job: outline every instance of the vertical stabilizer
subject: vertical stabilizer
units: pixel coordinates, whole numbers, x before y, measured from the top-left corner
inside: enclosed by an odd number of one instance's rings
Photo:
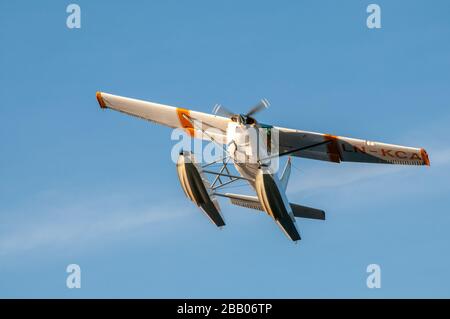
[[[288,157],[286,164],[281,177],[280,180],[281,185],[285,191],[287,188],[287,186],[289,179],[291,171],[291,157]]]

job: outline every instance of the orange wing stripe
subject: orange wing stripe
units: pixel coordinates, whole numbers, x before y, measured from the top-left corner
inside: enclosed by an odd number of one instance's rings
[[[329,158],[329,159],[331,162],[340,163],[341,161],[341,157],[338,148],[337,141],[337,137],[333,135],[327,134],[324,135],[325,140],[330,141],[332,141],[331,142],[327,144],[327,151]]]
[[[186,117],[190,118],[190,111],[186,109],[180,108],[176,108],[177,115],[180,122],[180,124],[186,131],[189,135],[193,137],[195,132],[194,128],[191,122]]]

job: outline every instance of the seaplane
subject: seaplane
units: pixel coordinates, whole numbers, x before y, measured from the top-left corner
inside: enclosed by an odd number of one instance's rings
[[[175,129],[180,129],[191,138],[209,142],[220,146],[223,150],[223,156],[207,163],[197,162],[193,152],[189,150],[180,150],[175,164],[181,186],[186,196],[220,229],[226,224],[217,198],[227,198],[231,204],[263,212],[271,216],[276,223],[289,239],[295,242],[301,239],[297,224],[296,218],[303,218],[325,220],[325,214],[323,210],[292,203],[287,199],[286,192],[292,164],[292,157],[296,157],[337,163],[350,162],[407,165],[431,165],[428,155],[424,148],[416,148],[332,135],[279,127],[260,123],[255,119],[255,115],[269,106],[268,101],[264,99],[246,113],[235,113],[220,105],[214,107],[212,114],[120,96],[97,91],[96,96],[99,106],[103,109],[110,109]],[[223,192],[223,188],[239,181],[245,183],[254,194],[243,194]],[[272,164],[285,155],[288,159],[280,175],[277,166]]]

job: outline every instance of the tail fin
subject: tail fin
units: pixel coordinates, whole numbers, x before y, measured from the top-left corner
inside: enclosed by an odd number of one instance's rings
[[[289,179],[291,171],[291,157],[288,157],[286,164],[281,177],[280,180],[281,185],[285,191],[287,188],[287,186]]]

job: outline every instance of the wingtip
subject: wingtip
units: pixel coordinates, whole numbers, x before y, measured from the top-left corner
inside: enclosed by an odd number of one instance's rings
[[[425,149],[423,148],[422,147],[420,151],[422,159],[424,163],[424,165],[429,166],[430,166],[430,162],[429,157]]]
[[[107,108],[107,107],[102,97],[102,93],[99,91],[96,92],[96,97],[98,102],[100,106],[100,108]]]

